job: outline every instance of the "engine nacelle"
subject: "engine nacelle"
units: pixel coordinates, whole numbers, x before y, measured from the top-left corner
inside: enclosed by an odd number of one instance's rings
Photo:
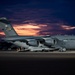
[[[55,44],[55,40],[49,37],[50,38],[43,38],[45,41],[46,46],[47,45],[51,45]]]
[[[38,41],[35,39],[26,39],[27,41],[27,45],[34,46],[38,46]]]
[[[20,47],[26,48],[30,47],[26,44],[26,42],[25,42],[16,41],[12,43]]]

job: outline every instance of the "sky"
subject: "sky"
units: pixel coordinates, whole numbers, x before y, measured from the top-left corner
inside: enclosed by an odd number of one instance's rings
[[[32,35],[36,36],[39,35],[37,36],[42,35],[57,35],[59,34],[70,35],[74,34],[75,36],[75,1],[73,0],[4,0],[0,1],[0,17],[6,17],[9,21],[10,19],[11,23],[15,30],[18,34],[19,35]],[[4,34],[0,29],[0,36],[4,35]]]

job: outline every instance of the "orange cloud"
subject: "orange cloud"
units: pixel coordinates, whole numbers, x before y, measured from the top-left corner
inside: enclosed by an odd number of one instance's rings
[[[17,35],[35,35],[36,36],[40,34],[38,33],[48,25],[45,25],[41,24],[37,25],[34,23],[29,23],[31,24],[26,24],[14,25],[14,27],[15,31],[19,34]]]
[[[1,35],[4,35],[4,32],[0,32]]]
[[[75,29],[75,26],[71,27],[73,26],[61,25],[61,27],[65,30],[70,30]]]

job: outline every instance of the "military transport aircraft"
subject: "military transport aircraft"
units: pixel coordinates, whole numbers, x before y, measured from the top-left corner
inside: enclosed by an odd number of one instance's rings
[[[19,47],[20,51],[23,50],[28,51],[26,50],[33,51],[53,51],[58,49],[58,50],[62,52],[62,51],[66,51],[68,49],[75,49],[75,35],[61,35],[47,36],[19,36],[14,29],[10,23],[7,19],[7,18],[2,17],[1,19],[0,17],[0,27],[5,34],[7,36],[1,39],[4,40],[13,44]]]
[[[8,20],[4,17],[0,18],[0,27],[5,34],[7,36],[1,39],[11,43],[16,45],[16,46],[20,47],[20,50],[25,50],[36,51],[49,50],[51,49],[45,45],[40,42],[43,41],[42,37],[38,36],[37,37],[35,36],[19,36],[14,29]]]

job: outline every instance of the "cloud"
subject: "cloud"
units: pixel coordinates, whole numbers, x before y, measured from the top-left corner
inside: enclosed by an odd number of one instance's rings
[[[9,18],[13,26],[19,35],[45,35],[60,34],[72,34],[75,28],[74,25],[75,24],[74,17],[75,19],[74,15],[75,11],[74,10],[75,7],[74,8],[72,4],[73,3],[69,4],[70,2],[62,0],[60,2],[59,0],[55,1],[56,0],[51,1],[47,0],[42,2],[42,0],[34,0],[29,2],[28,1],[24,4],[22,3],[18,3],[13,5],[13,4],[9,6],[7,6],[3,8],[1,8],[2,10],[1,9],[0,15],[1,15],[5,16]],[[75,3],[73,4],[75,5]]]
[[[5,35],[4,32],[0,32],[0,35]]]
[[[4,37],[5,36],[4,32],[0,32],[0,37]]]
[[[63,22],[60,21],[59,22],[56,22],[54,23],[52,22],[52,23],[39,24],[39,23],[29,23],[30,21],[27,21],[28,23],[27,24],[19,24],[19,25],[14,25],[14,27],[16,27],[15,30],[17,30],[18,34],[20,34],[20,35],[53,35],[53,34],[65,34],[66,33],[66,30],[63,29],[61,26],[61,25],[65,25]],[[20,33],[20,30],[22,31],[22,33]],[[26,31],[27,33],[25,33]],[[32,22],[33,22],[33,21]],[[17,26],[17,27],[16,26]],[[25,33],[25,34],[24,34]]]
[[[73,26],[61,25],[61,27],[65,30],[71,30],[75,29],[75,26]]]
[[[14,27],[15,31],[20,35],[36,35],[34,36],[39,35],[40,31],[45,29],[45,28],[47,25],[40,24],[38,25],[34,23],[31,23],[27,24],[18,24],[20,25],[15,24]]]
[[[63,22],[62,21],[56,22],[52,23],[54,22],[48,23],[43,23],[45,24],[38,23],[34,23],[34,21],[26,20],[28,21],[25,21],[21,24],[13,24],[13,27],[18,34],[19,35],[26,35],[24,36],[28,35],[32,35],[36,36],[43,35],[50,35],[63,34],[73,34],[75,27],[75,26],[69,26]],[[0,34],[3,35],[4,35],[4,34],[2,31]],[[25,23],[24,24],[24,22],[25,22]]]

